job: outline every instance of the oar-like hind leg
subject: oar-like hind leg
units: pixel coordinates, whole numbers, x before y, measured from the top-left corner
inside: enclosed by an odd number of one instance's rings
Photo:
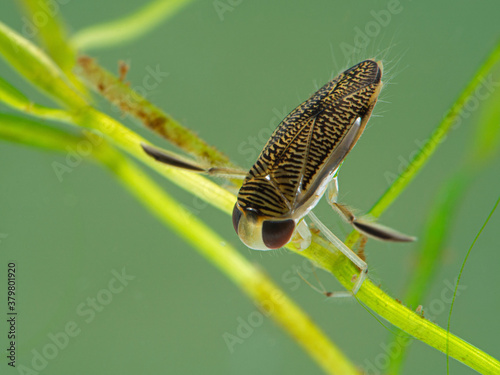
[[[169,166],[187,170],[194,172],[203,173],[214,176],[221,177],[228,179],[244,179],[248,173],[245,171],[233,168],[213,167],[206,168],[194,161],[188,160],[177,154],[148,145],[144,143],[140,144],[146,154],[158,161]]]
[[[383,225],[369,221],[357,218],[348,206],[337,203],[338,193],[338,176],[337,173],[329,184],[327,191],[327,196],[328,202],[331,206],[346,222],[350,224],[359,232],[369,237],[384,241],[401,242],[411,242],[416,240],[416,237],[409,236]]]

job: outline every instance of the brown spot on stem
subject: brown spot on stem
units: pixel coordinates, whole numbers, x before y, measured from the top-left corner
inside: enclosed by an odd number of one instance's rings
[[[79,65],[85,68],[86,67],[93,63],[93,59],[91,57],[84,55],[80,56],[79,56],[77,60],[78,65]]]
[[[156,117],[151,119],[149,118],[146,119],[147,122],[146,125],[155,131],[164,132],[166,123],[167,123],[167,119],[164,117]]]
[[[129,66],[127,63],[121,60],[118,63],[119,67],[118,72],[119,70],[119,80],[123,83],[128,72],[130,67]]]

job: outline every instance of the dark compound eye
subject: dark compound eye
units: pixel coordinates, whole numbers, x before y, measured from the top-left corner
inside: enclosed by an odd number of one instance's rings
[[[237,202],[234,206],[233,212],[232,215],[233,226],[237,234],[238,234],[238,228],[239,222],[241,218],[242,214],[240,210],[238,209],[237,204]]]
[[[264,221],[262,228],[262,238],[265,245],[270,249],[277,249],[283,247],[287,243],[288,243],[294,231],[295,227],[295,222],[291,219],[286,220],[278,221]]]

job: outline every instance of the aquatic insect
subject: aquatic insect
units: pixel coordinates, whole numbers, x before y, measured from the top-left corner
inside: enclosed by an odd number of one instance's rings
[[[306,214],[325,237],[329,240],[361,269],[361,276],[353,289],[353,294],[357,291],[366,276],[367,264],[360,258],[319,221],[311,211],[326,191],[329,203],[339,215],[361,233],[380,240],[406,242],[414,239],[382,225],[356,218],[351,209],[337,202],[338,192],[338,169],[365,129],[382,87],[382,64],[371,59],[360,62],[322,87],[307,100],[287,115],[274,132],[255,163],[248,173],[242,171],[223,168],[205,168],[193,162],[184,161],[166,152],[143,144],[144,151],[157,160],[169,165],[209,174],[244,178],[232,214],[233,227],[240,238],[250,249],[267,250],[280,248],[287,244],[297,232],[302,236],[301,247],[305,249],[310,243],[311,234],[304,219]]]

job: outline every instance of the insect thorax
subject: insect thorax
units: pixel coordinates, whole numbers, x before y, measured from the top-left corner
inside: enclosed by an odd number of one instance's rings
[[[245,210],[251,209],[259,215],[261,215],[273,218],[285,218],[290,212],[290,204],[276,186],[268,179],[264,177],[251,177],[246,179],[238,194],[238,205]]]

